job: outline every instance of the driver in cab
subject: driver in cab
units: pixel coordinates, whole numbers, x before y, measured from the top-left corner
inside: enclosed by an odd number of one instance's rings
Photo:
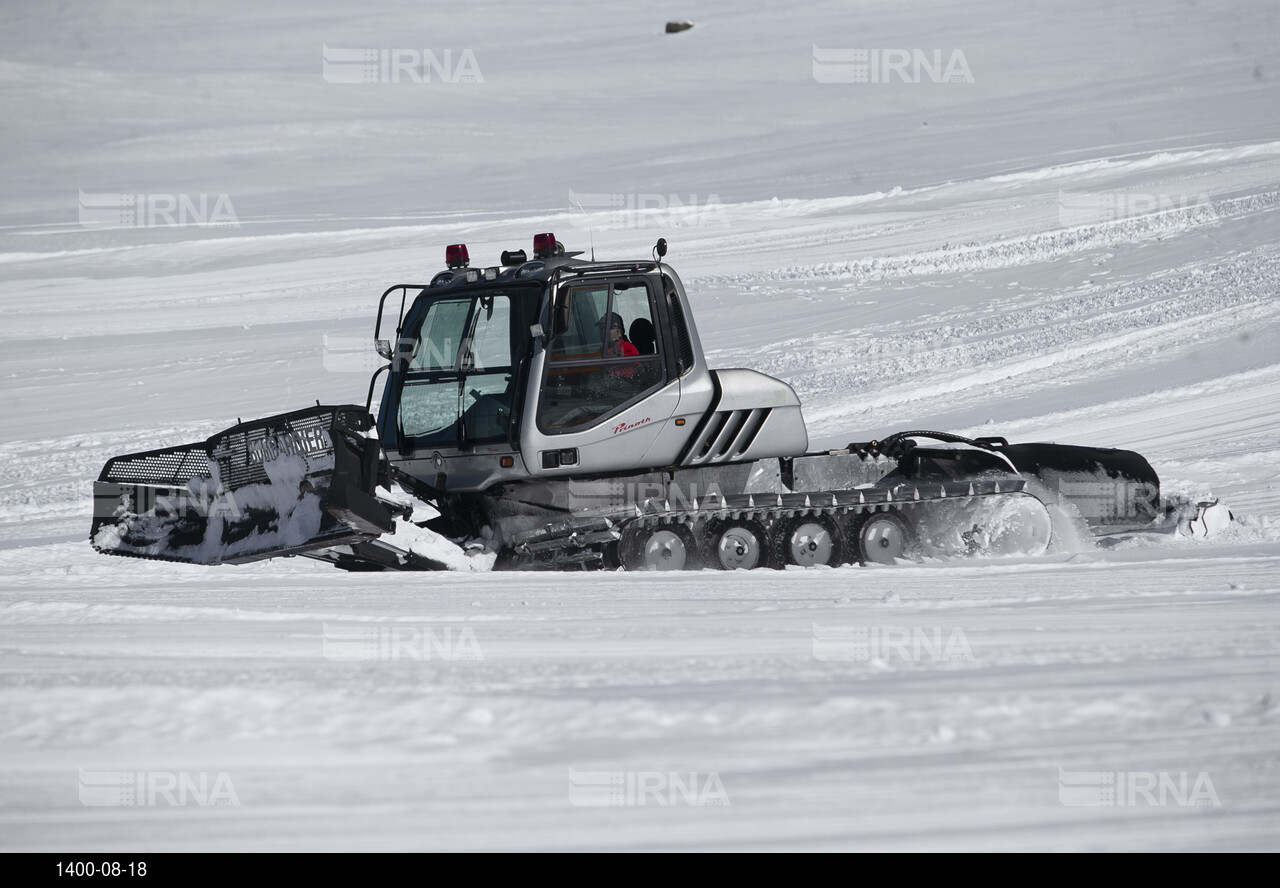
[[[598,324],[602,329],[606,326],[603,358],[630,358],[639,356],[638,348],[626,337],[623,319],[620,314],[614,312],[601,318]],[[611,369],[612,375],[623,379],[630,379],[634,377],[637,369],[634,363]]]
[[[599,321],[599,326],[603,327],[608,322],[608,329],[606,334],[604,354],[605,358],[616,357],[636,357],[639,353],[634,344],[630,342],[625,333],[623,318],[615,312]]]

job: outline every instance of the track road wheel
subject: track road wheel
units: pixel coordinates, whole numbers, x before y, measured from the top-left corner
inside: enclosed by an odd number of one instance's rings
[[[692,532],[681,524],[666,524],[645,526],[634,524],[625,529],[618,543],[618,553],[622,566],[629,571],[697,569],[700,565],[697,550]]]
[[[711,567],[724,570],[749,569],[774,566],[769,537],[762,524],[749,520],[723,520],[710,523],[703,536],[705,559]]]
[[[854,529],[859,558],[862,563],[892,564],[906,557],[906,553],[913,541],[914,535],[907,520],[895,512],[877,512],[862,518],[855,524]]]
[[[807,567],[823,565],[836,567],[846,560],[846,547],[844,535],[836,522],[827,516],[803,516],[785,520],[774,530],[775,558],[782,564]]]

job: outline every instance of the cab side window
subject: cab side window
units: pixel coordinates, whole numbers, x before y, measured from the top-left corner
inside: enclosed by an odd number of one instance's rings
[[[610,291],[609,285],[599,286],[564,286],[558,294],[555,301],[553,338],[550,345],[550,358],[555,361],[603,358],[604,339],[598,323],[608,310]]]
[[[656,338],[652,312],[647,289],[642,283],[615,286],[614,295],[613,313],[622,317],[626,340],[636,349],[638,356],[657,354]]]
[[[538,409],[538,423],[545,432],[579,431],[600,422],[657,388],[666,380],[654,330],[653,293],[644,279],[565,285],[556,295],[553,305],[552,334],[548,347],[548,362]]]

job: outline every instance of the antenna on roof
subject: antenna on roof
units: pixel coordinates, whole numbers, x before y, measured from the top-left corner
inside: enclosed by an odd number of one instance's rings
[[[589,241],[591,252],[591,261],[595,261],[594,255],[593,234],[590,222],[590,220],[582,206],[577,200],[572,200],[587,220],[587,224],[589,235]]]

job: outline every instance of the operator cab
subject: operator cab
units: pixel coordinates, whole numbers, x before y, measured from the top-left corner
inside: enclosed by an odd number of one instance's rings
[[[399,292],[401,303],[396,344],[377,339],[378,352],[390,361],[377,428],[384,450],[404,473],[441,492],[477,492],[504,481],[550,476],[587,476],[713,462],[726,462],[802,452],[808,444],[799,418],[799,402],[788,385],[749,370],[713,372],[706,368],[681,281],[663,261],[666,243],[660,239],[652,261],[597,262],[578,259],[548,233],[535,236],[532,261],[522,251],[503,252],[501,266],[472,268],[465,244],[448,246],[445,268],[426,285],[398,285],[387,290],[379,309],[379,336],[386,299]]]

